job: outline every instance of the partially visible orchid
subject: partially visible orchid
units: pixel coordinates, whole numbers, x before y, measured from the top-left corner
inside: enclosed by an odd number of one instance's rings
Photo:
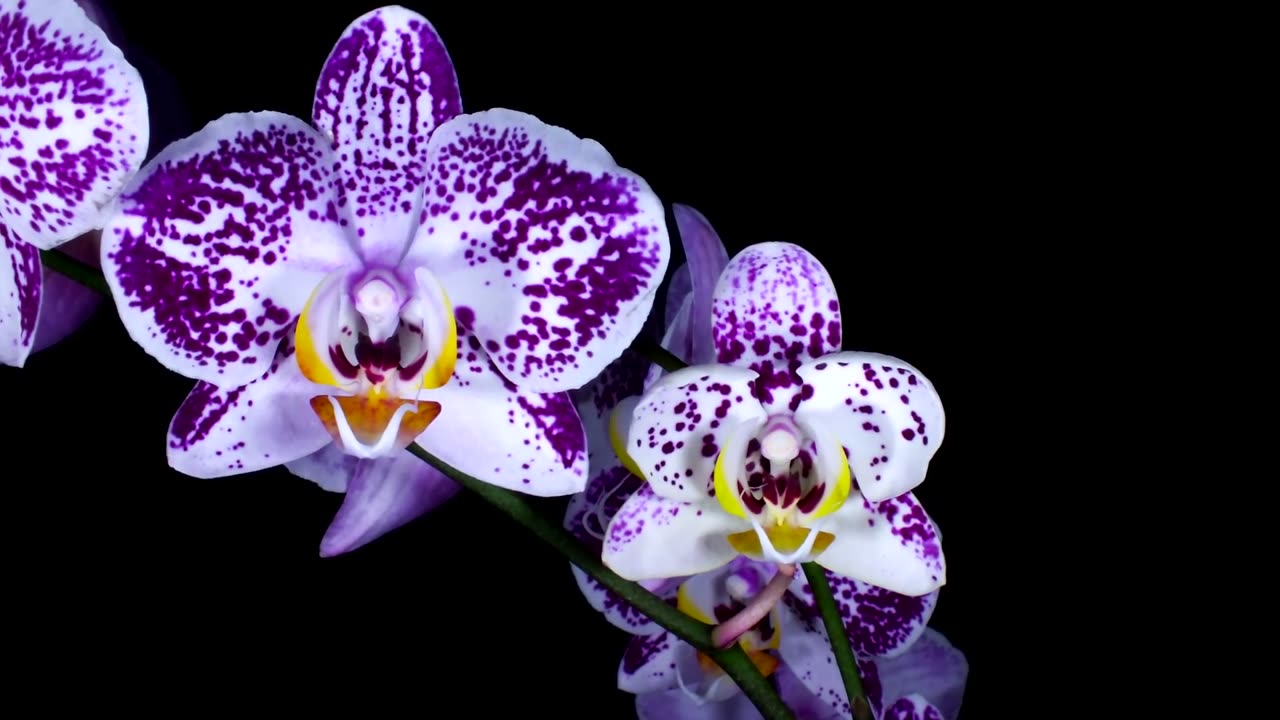
[[[117,193],[141,165],[150,140],[147,100],[139,73],[96,22],[103,17],[93,3],[81,0],[0,0],[0,364],[22,367],[30,353],[58,342],[88,318],[99,301],[94,293],[57,274],[45,275],[38,251],[63,246],[71,255],[85,261],[95,253],[93,232],[101,228]]]
[[[937,393],[922,373],[897,358],[872,353],[839,351],[842,333],[840,307],[831,279],[817,259],[797,245],[772,242],[747,247],[724,268],[708,300],[691,292],[689,324],[709,323],[717,364],[698,364],[660,378],[639,397],[620,402],[611,419],[613,445],[631,471],[648,479],[611,521],[603,547],[603,562],[631,581],[686,576],[714,570],[740,555],[787,565],[812,560],[837,573],[907,595],[924,595],[945,584],[945,564],[936,527],[910,491],[921,483],[944,434],[944,413]],[[696,308],[710,305],[711,318],[697,316]],[[715,238],[708,226],[700,234]]]
[[[339,452],[370,462],[398,463],[414,441],[454,467],[503,487],[541,496],[580,492],[587,477],[583,430],[565,391],[585,384],[622,352],[643,326],[670,254],[662,206],[643,179],[618,166],[602,146],[519,112],[497,109],[463,116],[456,75],[443,43],[426,18],[395,5],[372,11],[350,24],[332,50],[317,83],[311,124],[276,112],[229,114],[161,152],[126,189],[103,239],[102,264],[123,321],[134,340],[167,368],[200,381],[172,420],[168,441],[170,464],[190,476],[219,477],[285,464],[303,476],[348,494],[340,519],[363,518],[328,545],[330,553],[346,551],[402,522],[407,509],[432,504],[447,480],[427,467],[406,474],[368,464],[353,475]],[[379,507],[391,495],[404,500],[381,521]]]

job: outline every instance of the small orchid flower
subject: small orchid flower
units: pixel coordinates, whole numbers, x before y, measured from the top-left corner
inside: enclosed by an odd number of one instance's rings
[[[30,353],[62,339],[90,315],[97,302],[88,291],[57,275],[45,276],[38,251],[70,243],[101,227],[115,196],[141,164],[149,142],[148,102],[138,72],[75,0],[0,0],[0,194],[0,364],[22,367]]]
[[[617,573],[631,580],[686,576],[714,569],[740,554],[781,564],[815,561],[832,571],[907,595],[924,595],[945,584],[945,565],[936,528],[910,491],[920,483],[943,438],[944,416],[938,395],[923,374],[895,357],[863,352],[841,352],[840,307],[831,279],[818,260],[797,245],[766,242],[746,249],[731,261],[720,276],[711,298],[711,333],[718,363],[692,366],[661,378],[639,398],[619,403],[611,422],[614,444],[628,468],[648,481],[614,517],[603,546],[603,561]]]
[[[197,477],[225,476],[302,460],[332,445],[361,460],[397,460],[414,441],[457,468],[501,486],[539,495],[571,494],[586,484],[583,430],[565,390],[585,384],[630,344],[647,316],[670,254],[661,204],[641,178],[617,166],[605,148],[524,114],[500,109],[462,116],[456,76],[444,45],[426,18],[394,5],[371,11],[348,26],[324,66],[316,90],[312,124],[270,111],[227,115],[160,153],[126,189],[104,237],[102,263],[123,321],[135,341],[168,368],[200,381],[172,421],[168,440],[170,465]],[[347,506],[422,488],[399,474],[373,467],[346,480]],[[341,548],[388,529],[375,522],[334,545]],[[300,474],[338,466],[321,456]],[[355,506],[348,515],[368,518],[372,508]],[[392,492],[378,478],[409,482]]]

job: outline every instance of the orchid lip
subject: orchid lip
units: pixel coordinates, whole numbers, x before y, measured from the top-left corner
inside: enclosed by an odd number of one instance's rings
[[[364,459],[370,459],[387,456],[396,450],[396,441],[400,426],[404,417],[413,408],[411,403],[404,403],[397,408],[377,443],[371,446],[363,443],[357,439],[340,405],[335,397],[329,395],[328,399],[334,410],[335,422],[346,452]]]
[[[820,535],[822,522],[820,521],[809,528],[805,540],[797,550],[790,554],[784,556],[776,550],[764,529],[755,517],[751,517],[750,522],[758,538],[765,557],[772,562],[779,564],[793,564],[809,556],[816,541]]]

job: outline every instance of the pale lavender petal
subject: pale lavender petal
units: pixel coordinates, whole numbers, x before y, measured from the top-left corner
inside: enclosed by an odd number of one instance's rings
[[[846,576],[902,594],[920,596],[931,593],[946,583],[946,566],[940,538],[934,523],[911,492],[876,504],[855,493],[837,510],[826,518],[825,530],[834,535],[834,540],[814,561],[837,574]]]
[[[831,711],[845,718],[850,718],[852,714],[844,684],[829,639],[819,618],[806,619],[785,605],[780,610],[781,641],[778,651],[784,665],[816,699],[828,706]],[[876,666],[869,660],[859,658],[858,667],[864,689],[874,714],[880,707],[881,689]]]
[[[849,716],[836,711],[832,706],[815,695],[785,664],[781,664],[775,672],[773,677],[780,696],[797,720],[848,720]]]
[[[589,474],[593,477],[618,464],[618,460],[611,441],[608,427],[612,412],[621,400],[642,394],[647,370],[651,367],[650,363],[634,351],[627,350],[598,376],[585,386],[570,392],[585,430],[589,465]]]
[[[0,46],[6,61],[0,64],[0,222],[21,233],[26,241],[46,250],[101,226],[105,208],[141,164],[148,145],[148,119],[146,98],[141,79],[119,50],[73,0],[9,1],[0,6]]]
[[[689,367],[666,376],[646,392],[635,409],[627,443],[627,450],[639,470],[643,471],[656,492],[671,499],[692,502],[702,501],[713,496],[713,472],[718,454],[731,432],[742,432],[743,425],[764,423],[764,411],[751,393],[751,383],[757,378],[754,372],[740,368],[716,365]]]
[[[656,692],[679,687],[678,671],[689,668],[691,658],[696,669],[696,656],[693,648],[669,632],[664,631],[653,634],[632,637],[618,669],[618,688],[626,692],[639,693]]]
[[[89,320],[104,299],[101,294],[55,271],[45,270],[41,295],[41,305],[32,352],[38,352],[63,340]],[[92,231],[59,247],[57,251],[67,254],[93,266],[98,266],[98,231]]]
[[[443,280],[455,306],[474,309],[476,333],[503,373],[520,386],[541,392],[563,391],[584,386],[627,348],[642,330],[669,262],[670,249],[662,204],[642,178],[618,166],[602,146],[522,113],[500,109],[457,117],[437,129],[430,141],[431,180],[421,229],[410,250],[408,262],[425,264]]]
[[[343,210],[355,226],[364,259],[394,265],[404,252],[416,228],[427,178],[427,143],[434,129],[462,112],[456,73],[442,40],[425,17],[402,7],[390,6],[370,11],[349,25],[333,49],[318,80],[313,109],[314,125],[333,141],[344,178]]]
[[[498,371],[471,330],[474,317],[465,307],[456,309],[458,341],[457,361],[452,379],[442,387],[420,392],[419,399],[441,404],[440,414],[415,442],[453,467],[501,487],[538,496],[559,496],[580,492],[586,487],[588,467],[585,431],[568,393],[542,394],[515,387]]]
[[[331,557],[355,550],[404,525],[442,504],[460,491],[462,487],[406,450],[392,457],[359,460],[347,482],[344,503],[322,539],[319,552],[322,557]]]
[[[287,463],[315,452],[331,442],[330,436],[310,406],[310,398],[318,394],[315,386],[303,377],[295,361],[291,336],[287,336],[279,345],[277,356],[264,374],[247,385],[234,388],[220,388],[207,382],[198,382],[171,421],[167,442],[169,463],[176,470],[195,477],[208,478],[242,474]]]
[[[42,278],[43,272],[38,249],[24,241],[0,222],[0,363],[21,368],[32,349],[40,310]]]
[[[712,331],[712,315],[713,297],[720,277],[730,262],[725,246],[706,218],[698,211],[685,205],[675,204],[672,208],[687,260],[691,281],[691,312],[689,326],[693,356],[684,359],[690,364],[708,364],[716,361],[717,352]]]
[[[881,716],[882,720],[947,720],[939,709],[930,703],[922,695],[914,694],[898,699],[885,709]]]
[[[796,371],[804,383],[795,414],[797,422],[833,434],[845,448],[851,470],[862,493],[874,502],[898,496],[915,488],[924,480],[931,460],[942,444],[945,427],[945,414],[939,397],[931,382],[915,368],[896,358],[875,353],[839,352],[806,363]]]
[[[725,700],[709,700],[700,704],[683,690],[677,688],[668,690],[638,695],[636,701],[636,711],[638,720],[754,720],[762,717],[748,698],[739,691]],[[797,715],[796,720],[808,720],[802,716]],[[725,678],[724,683],[732,682]]]
[[[693,288],[688,262],[678,267],[672,274],[668,284],[664,308],[663,327],[668,329],[672,324],[679,309],[685,305],[691,294]]]
[[[789,243],[769,242],[748,247],[733,258],[721,276],[712,301],[713,327],[718,362],[750,367],[762,376],[756,385],[757,395],[770,414],[794,411],[801,397],[801,382],[795,372],[804,361],[839,350],[841,341],[841,319],[837,293],[829,275],[819,261],[804,249]]]
[[[737,555],[726,539],[729,534],[750,529],[747,523],[726,513],[712,499],[696,505],[669,499],[655,494],[650,483],[646,483],[629,498],[611,522],[607,530],[602,554],[604,564],[624,578],[636,581],[694,575],[712,570],[726,564]]]
[[[242,386],[262,374],[274,355],[277,341],[293,331],[293,322],[313,290],[332,268],[359,263],[338,216],[332,169],[337,161],[326,140],[304,122],[278,112],[225,115],[194,135],[170,145],[143,168],[121,195],[120,207],[102,233],[102,266],[122,321],[135,342],[169,369],[192,378],[228,387]]]
[[[599,556],[602,549],[602,541],[609,522],[630,496],[639,489],[644,482],[620,466],[614,466],[594,476],[585,491],[570,498],[565,514],[564,527],[595,555]],[[661,628],[624,599],[576,566],[570,566],[580,590],[592,608],[603,614],[608,622],[625,631],[634,634],[652,634]],[[667,596],[674,596],[675,587],[665,588]]]
[[[847,577],[826,571],[827,579],[843,618],[847,634],[855,652],[862,656],[896,656],[907,650],[924,632],[936,606],[938,591],[915,597],[897,593]],[[797,573],[789,589],[790,595],[786,600],[791,608],[807,619],[817,619],[818,612],[811,588],[804,573]]]
[[[960,711],[968,675],[968,662],[963,653],[957,649],[940,633],[928,628],[921,637],[903,654],[891,659],[876,659],[880,682],[885,700],[918,695],[937,709],[943,720],[955,720]]]
[[[316,452],[286,463],[286,467],[291,473],[314,483],[323,489],[332,492],[345,493],[348,482],[355,472],[362,459],[344,451],[342,447],[332,443]]]

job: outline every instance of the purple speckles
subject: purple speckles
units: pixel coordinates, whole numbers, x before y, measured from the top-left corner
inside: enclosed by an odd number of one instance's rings
[[[115,195],[141,163],[149,139],[145,96],[138,75],[98,27],[83,15],[59,2],[23,2],[0,9],[0,147],[0,222],[21,233],[26,241],[47,249],[93,228],[99,220],[100,208]]]
[[[585,457],[586,449],[581,423],[572,402],[566,393],[541,394],[539,404],[525,395],[516,396],[517,401],[526,414],[539,429],[563,464],[564,468],[571,468],[579,458]]]
[[[493,357],[505,374],[543,389],[580,387],[592,378],[635,337],[653,294],[665,271],[670,249],[660,203],[641,179],[616,166],[597,146],[517,112],[496,110],[461,117],[443,126],[431,139],[428,197],[422,215],[425,232],[418,235],[411,253],[457,281],[448,289],[455,301],[476,308],[481,338],[500,347]]]
[[[38,249],[26,243],[4,225],[0,223],[0,363],[21,366],[34,341],[34,335],[39,312],[42,282],[42,270]]]
[[[919,597],[911,597],[827,571],[827,577],[855,652],[862,657],[896,655],[911,645],[924,631],[933,612],[939,593],[935,591]],[[791,606],[806,619],[816,619],[818,616],[810,585],[797,582],[792,584],[791,591],[801,603]]]
[[[941,712],[937,707],[930,704],[920,695],[912,695],[899,698],[888,707],[881,716],[885,720],[945,720]]]
[[[462,111],[456,75],[442,40],[425,18],[402,7],[386,7],[371,12],[354,21],[336,44],[325,65],[317,85],[313,109],[314,125],[332,139],[345,176],[343,203],[354,213],[361,229],[376,219],[388,220],[392,216],[400,222],[361,238],[369,244],[392,243],[401,251],[416,219],[414,215],[427,182],[427,142],[433,130]]]
[[[169,368],[195,378],[230,386],[258,376],[275,351],[274,342],[285,334],[324,270],[355,260],[333,211],[331,174],[333,159],[323,141],[301,121],[275,113],[225,116],[187,140],[171,145],[146,168],[136,184],[121,198],[121,210],[103,232],[104,271],[112,282],[121,316],[136,341]]]
[[[628,646],[623,658],[620,670],[627,675],[634,675],[646,669],[651,672],[656,670],[660,672],[665,668],[654,667],[654,660],[667,654],[671,648],[672,644],[679,641],[671,637],[666,631],[652,635],[642,635],[634,637]]]
[[[786,243],[765,243],[749,247],[734,257],[723,273],[712,303],[714,335],[718,362],[752,368],[761,375],[754,389],[758,398],[771,413],[798,405],[804,387],[795,373],[802,363],[838,349],[840,320],[835,288],[827,272],[813,256],[798,246]]]

